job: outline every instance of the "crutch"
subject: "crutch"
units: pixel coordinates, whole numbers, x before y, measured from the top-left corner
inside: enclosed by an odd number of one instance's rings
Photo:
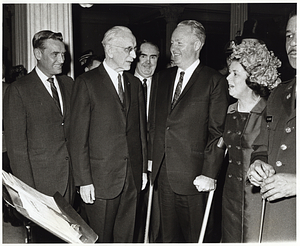
[[[263,226],[264,220],[265,211],[266,201],[265,199],[262,199],[262,204],[261,217],[260,224],[259,237],[258,242],[261,243],[262,239]]]
[[[147,208],[147,212],[146,223],[145,230],[144,243],[149,243],[149,231],[151,215],[152,202],[153,194],[153,185],[151,177],[152,172],[151,174],[150,172],[149,178],[150,178],[149,195]]]
[[[214,194],[215,189],[210,191],[209,190],[209,194],[207,202],[205,211],[203,220],[201,229],[199,238],[198,243],[203,243],[203,241],[205,233],[208,220],[211,206]],[[225,145],[223,138],[221,137],[218,142],[217,145],[218,148],[223,148]],[[228,149],[226,148],[224,153],[224,157],[226,156]]]
[[[214,191],[216,190],[213,190],[209,191],[209,193],[207,202],[205,211],[203,220],[201,229],[199,238],[198,243],[202,243],[204,238],[205,233],[208,220],[209,215],[212,202],[214,194]]]

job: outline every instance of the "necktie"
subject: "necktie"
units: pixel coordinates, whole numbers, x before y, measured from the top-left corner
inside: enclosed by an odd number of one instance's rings
[[[143,79],[143,86],[145,101],[146,104],[147,102],[147,79]]]
[[[122,81],[121,76],[122,75],[118,74],[118,93],[120,100],[123,105],[124,101],[124,91],[122,85]]]
[[[180,77],[177,85],[176,88],[175,92],[171,106],[172,110],[174,107],[174,106],[176,103],[181,93],[182,88],[183,78],[185,72],[180,72]]]
[[[50,83],[52,92],[53,99],[55,103],[61,112],[61,107],[60,105],[59,98],[56,86],[54,84],[54,80],[53,78],[49,78],[46,80]]]

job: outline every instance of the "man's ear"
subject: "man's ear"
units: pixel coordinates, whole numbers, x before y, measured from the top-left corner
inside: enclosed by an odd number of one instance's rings
[[[34,55],[37,60],[41,60],[42,55],[42,51],[38,48],[35,48],[34,51]]]
[[[194,43],[194,47],[196,51],[201,50],[203,45],[201,41],[199,40],[198,40]]]
[[[111,45],[107,44],[106,46],[108,47],[106,47],[107,55],[109,58],[113,58],[113,53],[112,49],[113,49]]]

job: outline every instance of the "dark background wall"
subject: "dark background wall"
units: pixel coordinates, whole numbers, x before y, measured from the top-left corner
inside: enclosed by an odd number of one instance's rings
[[[139,42],[145,39],[155,42],[159,46],[161,54],[158,66],[158,70],[163,69],[169,60],[170,54],[165,45],[171,40],[166,40],[168,17],[163,10],[167,8],[180,8],[183,10],[178,14],[171,17],[177,20],[176,23],[182,20],[189,19],[193,19],[200,22],[205,26],[207,34],[207,38],[200,57],[201,61],[210,66],[216,69],[220,69],[224,62],[224,47],[230,39],[230,27],[231,3],[217,4],[200,4],[95,4],[89,8],[84,8],[78,4],[72,4],[74,44],[74,53],[75,76],[76,77],[83,72],[81,68],[78,60],[82,53],[91,49],[96,54],[104,57],[104,52],[101,42],[106,31],[113,26],[117,25],[121,25],[129,27]],[[285,28],[288,16],[292,9],[296,8],[296,3],[248,3],[248,19],[253,18],[258,21],[258,25],[257,29],[261,34],[268,47],[281,59],[283,64],[280,70],[284,79],[292,76],[294,72],[290,68],[285,51]],[[13,21],[14,13],[14,4],[3,4],[3,59],[6,64],[10,65],[12,60],[12,40],[14,40],[14,25]]]

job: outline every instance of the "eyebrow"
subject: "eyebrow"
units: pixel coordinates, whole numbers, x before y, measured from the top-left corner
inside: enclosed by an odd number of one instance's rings
[[[141,55],[150,56],[156,56],[157,57],[159,55],[155,54],[150,54],[150,55],[143,53],[139,54]]]

